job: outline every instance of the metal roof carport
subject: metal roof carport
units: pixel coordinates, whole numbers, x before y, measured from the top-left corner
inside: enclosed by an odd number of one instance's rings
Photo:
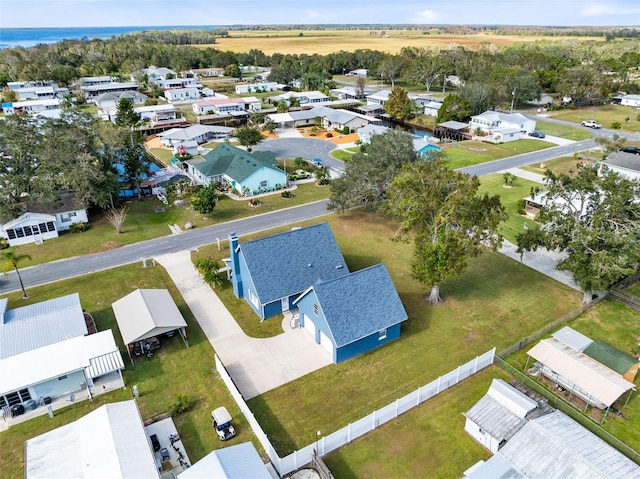
[[[541,341],[530,350],[527,354],[553,372],[551,379],[555,381],[563,380],[570,385],[574,385],[587,395],[590,402],[598,407],[597,403],[603,404],[607,410],[626,392],[630,390],[635,390],[635,384],[625,380],[622,376],[583,353],[554,338],[548,338]],[[571,386],[567,388],[573,393]]]
[[[187,325],[169,292],[165,289],[139,289],[113,303],[112,307],[124,342],[127,348],[131,362],[131,344],[168,332],[177,330],[188,348],[188,340],[186,330]]]

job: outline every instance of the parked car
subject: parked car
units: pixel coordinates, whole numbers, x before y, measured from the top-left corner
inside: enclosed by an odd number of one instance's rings
[[[640,148],[635,146],[626,146],[622,148],[619,150],[627,153],[640,154]]]
[[[543,133],[539,131],[535,131],[535,130],[528,133],[529,136],[541,139],[545,138],[546,135]]]
[[[235,430],[231,424],[231,416],[225,407],[220,407],[212,411],[212,424],[218,435],[220,439],[224,441],[234,437],[236,433]]]
[[[581,123],[583,127],[587,127],[595,129],[600,129],[602,125],[593,120],[586,120]]]

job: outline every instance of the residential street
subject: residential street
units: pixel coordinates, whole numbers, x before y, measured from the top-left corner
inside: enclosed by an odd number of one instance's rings
[[[326,208],[328,200],[318,202],[202,228],[198,228],[181,233],[145,241],[102,253],[66,259],[21,269],[21,274],[26,288],[132,263],[164,254],[193,249],[200,246],[226,240],[228,233],[233,231],[241,236],[318,217],[329,214]],[[594,138],[569,144],[462,168],[459,171],[478,176],[499,172],[533,163],[539,163],[561,156],[567,156],[577,152],[596,147]],[[0,279],[0,295],[20,289],[15,272],[10,272],[6,277]],[[594,136],[613,134],[612,130],[594,130]],[[307,140],[299,139],[288,139],[296,145]],[[313,146],[308,153],[317,148],[316,143],[323,140],[312,140]],[[292,147],[282,139],[282,146]],[[556,122],[576,126],[573,124],[555,120]],[[331,162],[342,163],[333,158]]]

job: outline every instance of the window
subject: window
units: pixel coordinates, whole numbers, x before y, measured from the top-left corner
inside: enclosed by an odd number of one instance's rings
[[[65,214],[61,214],[60,217],[62,223],[70,222],[71,220],[71,215],[68,213],[63,213]]]
[[[319,308],[317,303],[313,303],[313,311],[316,317],[317,315],[318,317]]]
[[[266,180],[265,181],[261,181],[260,183],[260,187],[262,188],[266,188],[268,183]]]
[[[21,238],[25,236],[22,228],[16,228],[15,231],[18,238]]]
[[[41,223],[37,226],[39,226],[39,229],[40,233],[45,233],[47,232],[47,228],[46,223]]]
[[[51,231],[55,231],[55,226],[54,222],[47,222],[48,231],[53,232]]]
[[[25,226],[24,228],[24,232],[25,236],[31,236],[33,234],[30,226]]]
[[[484,436],[486,434],[484,430],[480,428],[479,431],[480,434]]]
[[[379,334],[379,340],[383,340],[386,339],[387,335],[387,328],[380,330],[378,334]]]
[[[67,375],[65,375],[58,377],[58,379],[59,381],[63,380],[67,378]]]
[[[14,230],[12,229],[8,229],[7,232],[8,239],[14,239],[16,238],[16,234]]]
[[[21,398],[22,402],[25,402],[31,399],[31,397],[30,393],[28,389],[23,389],[19,391],[19,395]]]

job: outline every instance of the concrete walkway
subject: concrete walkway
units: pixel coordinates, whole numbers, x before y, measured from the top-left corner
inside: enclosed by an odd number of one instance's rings
[[[542,248],[538,248],[535,252],[525,252],[521,261],[520,254],[516,252],[517,246],[504,239],[502,247],[497,251],[533,269],[578,291],[582,291],[580,287],[573,281],[573,276],[570,272],[557,270],[556,267],[558,261],[563,258],[562,254]]]
[[[189,250],[176,253],[162,255],[155,258],[168,272],[216,352],[224,364],[245,399],[250,399],[332,363],[332,359],[329,354],[322,346],[315,344],[310,334],[301,328],[292,329],[288,319],[283,320],[284,333],[272,338],[260,339],[248,337],[242,330],[219,298],[210,287],[206,285],[192,263]]]
[[[501,174],[507,172],[512,174],[518,177],[522,178],[539,183],[544,183],[544,176],[536,173],[530,172],[526,170],[519,168],[509,168],[500,172]]]

